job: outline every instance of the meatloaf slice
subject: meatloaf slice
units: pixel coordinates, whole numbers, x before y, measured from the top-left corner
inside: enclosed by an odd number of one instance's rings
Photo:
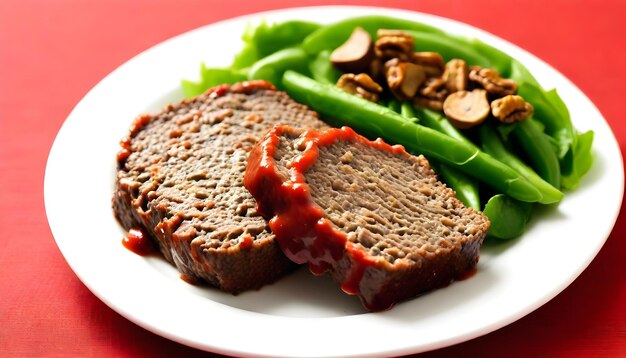
[[[346,293],[358,295],[367,309],[374,311],[390,308],[396,303],[437,287],[443,286],[474,268],[479,258],[479,250],[491,223],[482,213],[464,206],[455,196],[455,192],[439,181],[424,156],[411,156],[400,146],[390,146],[381,140],[369,141],[349,128],[304,131],[277,125],[251,152],[245,175],[244,184],[259,203],[259,210],[268,220],[282,249],[290,259],[298,263],[308,263],[312,272],[320,274],[328,270]]]
[[[122,148],[118,155],[118,170],[113,205],[116,216],[125,229],[138,228],[144,230],[158,246],[165,258],[176,266],[186,278],[201,279],[226,291],[234,293],[257,288],[278,278],[294,266],[280,251],[266,222],[256,211],[256,202],[243,185],[243,176],[249,152],[258,139],[272,126],[279,123],[290,123],[305,127],[318,128],[326,127],[316,113],[293,101],[285,94],[264,81],[252,81],[229,86],[221,86],[210,90],[201,96],[170,105],[159,114],[142,116],[135,120],[128,135],[121,142]]]

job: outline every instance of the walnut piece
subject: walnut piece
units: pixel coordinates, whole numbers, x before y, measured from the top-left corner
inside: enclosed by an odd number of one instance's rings
[[[414,101],[417,105],[429,108],[438,111],[443,111],[443,102],[449,93],[446,87],[446,81],[440,77],[432,77],[427,79],[419,89]]]
[[[469,70],[469,80],[485,89],[493,99],[509,95],[514,95],[517,91],[517,86],[514,80],[502,78],[497,70],[490,68],[482,68],[479,66],[471,66]]]
[[[445,69],[443,77],[446,81],[446,87],[450,93],[461,91],[467,89],[468,79],[468,67],[465,61],[460,59],[452,59],[445,65]]]
[[[347,92],[358,96],[373,102],[377,102],[379,98],[379,95],[383,90],[379,84],[372,80],[368,74],[362,73],[356,75],[349,73],[350,74],[345,74],[340,77],[337,83],[337,87]]]
[[[445,69],[445,62],[443,58],[439,53],[433,52],[414,52],[411,56],[411,62],[423,66],[427,77],[438,77],[442,75]]]
[[[491,111],[494,117],[504,123],[512,123],[524,120],[531,116],[533,112],[533,108],[531,104],[525,101],[521,96],[515,95],[508,95],[491,102]]]
[[[377,32],[378,39],[375,44],[375,53],[377,57],[386,60],[394,58],[397,58],[403,61],[408,61],[413,51],[414,43],[414,38],[405,32],[400,30],[395,30],[379,29]]]
[[[454,126],[461,129],[465,129],[470,128],[483,122],[488,116],[490,112],[490,106],[487,97],[487,92],[482,89],[475,89],[472,91],[458,91],[451,94],[444,100],[443,109],[445,114]]]
[[[410,62],[402,62],[397,58],[385,62],[385,75],[387,82],[389,88],[398,99],[412,99],[416,94],[418,89],[422,84],[426,78],[426,77],[423,67]]]

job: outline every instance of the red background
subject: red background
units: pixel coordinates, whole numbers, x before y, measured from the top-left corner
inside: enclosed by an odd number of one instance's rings
[[[0,209],[0,356],[110,356],[123,357],[146,356],[199,355],[203,353],[167,340],[134,325],[103,304],[80,282],[65,262],[53,239],[46,220],[43,198],[43,179],[48,152],[63,121],[77,103],[100,79],[137,53],[179,33],[229,17],[277,8],[331,3],[322,1],[232,0],[225,1],[157,0],[128,1],[124,0],[98,1],[59,0],[35,1],[2,0],[0,7]],[[626,92],[626,1],[496,1],[390,0],[385,3],[372,1],[347,2],[343,4],[382,5],[431,13],[462,21],[493,33],[530,51],[555,67],[582,89],[599,108],[617,136],[623,156],[626,140],[624,96]],[[626,356],[626,244],[622,238],[626,225],[623,209],[612,234],[598,256],[574,283],[546,305],[516,322],[495,332],[459,345],[427,353],[425,357],[454,356]]]

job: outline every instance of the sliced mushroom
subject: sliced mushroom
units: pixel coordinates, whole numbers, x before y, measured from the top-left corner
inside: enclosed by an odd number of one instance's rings
[[[352,33],[349,39],[343,44],[332,52],[330,58],[331,63],[343,72],[352,73],[357,73],[366,71],[370,63],[374,58],[373,42],[370,34],[361,27],[357,27]]]
[[[426,79],[426,75],[422,66],[407,62],[402,62],[397,59],[388,60],[385,64],[385,75],[389,88],[396,97],[400,99],[412,99],[416,94],[418,89]]]
[[[414,101],[417,105],[439,111],[443,111],[443,102],[449,93],[446,87],[446,81],[442,78],[431,77],[427,79],[419,89]]]
[[[483,122],[489,114],[491,109],[487,98],[487,92],[482,89],[476,89],[472,91],[458,91],[450,94],[443,103],[443,108],[444,112],[453,125],[458,128],[463,129],[470,128]]]

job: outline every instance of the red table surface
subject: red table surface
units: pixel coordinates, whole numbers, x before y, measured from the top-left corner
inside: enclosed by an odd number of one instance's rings
[[[0,121],[0,268],[0,356],[190,356],[207,354],[160,337],[128,321],[101,302],[81,283],[65,262],[55,243],[46,219],[43,197],[43,179],[48,152],[63,121],[77,103],[100,79],[137,53],[177,34],[223,19],[264,10],[305,5],[331,4],[320,1],[195,1],[191,0],[97,1],[62,0],[38,1],[2,0],[0,4],[0,106],[3,110]],[[623,153],[626,140],[625,100],[626,88],[626,2],[620,0],[606,1],[441,1],[390,1],[384,2],[362,1],[345,4],[382,5],[431,13],[462,21],[481,28],[523,47],[549,63],[574,82],[598,107],[614,131]],[[564,291],[544,306],[516,322],[489,334],[458,345],[427,353],[423,356],[626,356],[626,243],[622,237],[626,227],[626,216],[623,209],[610,237],[591,265]]]

